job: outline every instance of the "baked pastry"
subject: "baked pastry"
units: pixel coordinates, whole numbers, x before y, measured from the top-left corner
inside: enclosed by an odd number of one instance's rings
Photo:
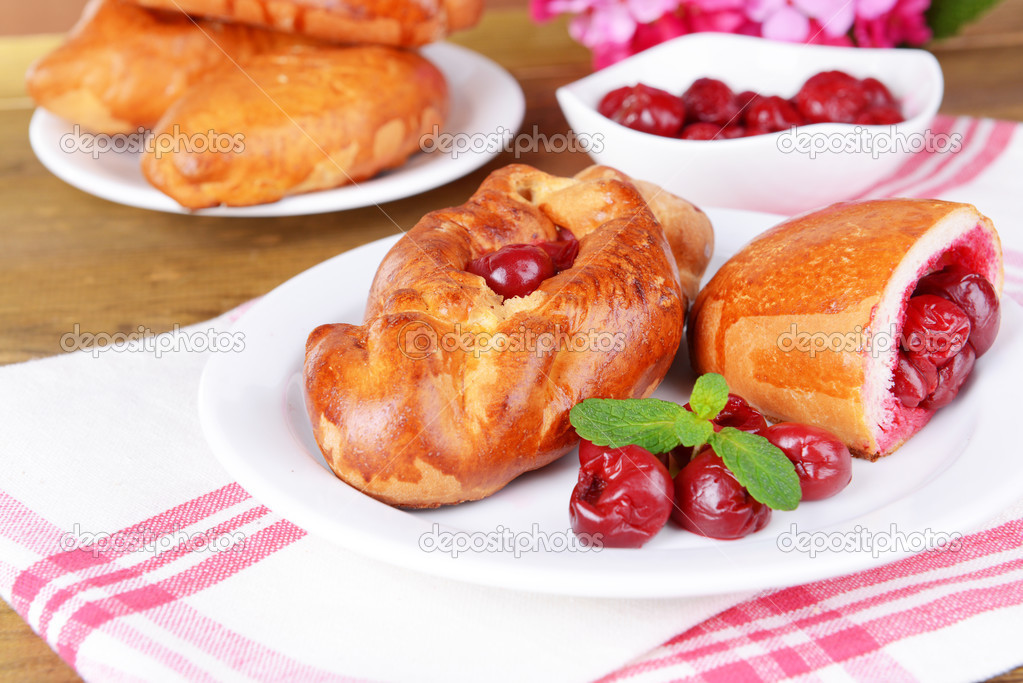
[[[196,209],[219,205],[242,206],[276,201],[285,196],[336,187],[369,178],[383,170],[398,166],[419,149],[421,138],[443,124],[448,110],[447,85],[441,72],[425,58],[414,52],[376,46],[302,46],[279,52],[258,54],[243,62],[242,69],[225,69],[195,85],[169,108],[154,129],[154,142],[142,157],[142,171],[149,182],[187,208]]]
[[[896,395],[908,305],[924,275],[959,267],[986,279],[996,298],[1003,281],[1000,241],[990,221],[970,205],[933,200],[894,199],[837,204],[787,221],[754,239],[717,272],[698,296],[690,314],[688,338],[692,363],[697,372],[721,372],[731,389],[773,419],[815,424],[834,432],[858,456],[874,459],[891,453],[927,423],[935,409],[927,400],[910,407]]]
[[[378,44],[401,47],[416,47],[442,39],[452,32],[472,27],[478,22],[483,10],[483,0],[160,0],[132,0],[147,7],[179,11],[198,16],[209,17],[296,33],[338,43]]]
[[[135,133],[140,128],[151,129],[171,104],[200,79],[213,71],[256,54],[314,42],[308,38],[236,24],[205,20],[194,20],[178,12],[153,11],[118,0],[92,0],[63,44],[37,61],[30,69],[26,78],[27,91],[39,105],[90,132],[110,134]]]
[[[569,422],[569,409],[587,397],[623,398],[648,396],[666,374],[682,338],[685,311],[709,259],[713,236],[707,216],[685,201],[606,167],[592,167],[571,178],[555,177],[521,164],[494,171],[465,205],[429,213],[388,252],[375,275],[362,325],[332,324],[317,327],[308,338],[304,371],[306,406],[320,448],[338,478],[385,503],[421,509],[479,499],[494,493],[520,474],[544,466],[570,450],[579,441]],[[571,267],[543,281],[530,295],[504,299],[466,268],[471,261],[505,246],[558,239],[559,226],[577,236],[580,249]]]

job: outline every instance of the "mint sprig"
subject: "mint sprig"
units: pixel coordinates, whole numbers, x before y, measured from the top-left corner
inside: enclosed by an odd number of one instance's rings
[[[570,409],[570,421],[580,437],[600,446],[620,447],[637,445],[655,453],[665,453],[680,445],[690,446],[696,450],[708,443],[754,499],[776,510],[791,510],[797,508],[801,495],[799,480],[793,465],[783,452],[764,437],[729,427],[715,433],[711,420],[717,416],[727,403],[728,389],[725,379],[717,373],[709,373],[697,378],[690,399],[691,411],[677,404],[659,399],[587,399]]]

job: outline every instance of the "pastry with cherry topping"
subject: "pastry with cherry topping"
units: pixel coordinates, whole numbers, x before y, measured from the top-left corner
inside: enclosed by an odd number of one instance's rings
[[[420,509],[487,497],[524,472],[544,466],[571,450],[579,440],[569,422],[568,410],[587,397],[631,398],[649,395],[664,377],[681,342],[686,307],[696,291],[712,250],[709,219],[693,205],[656,187],[606,167],[591,167],[572,177],[556,177],[520,164],[494,171],[464,205],[428,213],[384,256],[371,285],[363,324],[322,324],[308,336],[304,370],[305,402],[317,443],[335,474],[353,487],[388,504]],[[594,332],[616,333],[610,345],[591,342]]]
[[[935,411],[951,402],[967,382],[978,355],[990,347],[998,328],[998,295],[1004,282],[1000,241],[991,221],[970,205],[933,200],[895,199],[841,203],[788,220],[754,239],[719,270],[699,295],[690,314],[688,337],[691,361],[698,372],[721,372],[732,388],[771,419],[817,424],[835,433],[855,455],[873,460],[891,453],[929,422]]]

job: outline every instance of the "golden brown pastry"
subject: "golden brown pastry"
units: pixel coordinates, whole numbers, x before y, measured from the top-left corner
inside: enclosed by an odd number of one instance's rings
[[[388,252],[375,275],[363,325],[335,324],[319,326],[308,338],[304,371],[307,408],[319,446],[338,478],[388,504],[418,508],[475,500],[490,495],[521,474],[548,464],[570,450],[578,440],[569,422],[569,409],[587,397],[647,397],[665,376],[681,340],[685,310],[709,258],[713,236],[706,216],[687,202],[606,167],[592,167],[571,178],[556,177],[515,164],[492,173],[465,205],[429,213]],[[570,230],[581,243],[573,266],[543,281],[532,295],[502,299],[480,277],[464,270],[471,260],[507,245],[556,239],[558,225]],[[494,339],[508,339],[504,351]]]
[[[284,32],[300,34],[339,43],[379,44],[402,47],[415,47],[439,40],[454,31],[469,28],[477,23],[483,10],[483,0],[133,0],[139,4],[154,8],[181,11],[190,14],[276,29]]]
[[[398,166],[419,149],[421,137],[443,124],[448,108],[446,81],[436,66],[414,52],[376,46],[299,47],[283,52],[256,55],[243,63],[243,70],[226,69],[195,85],[165,113],[154,129],[155,142],[142,158],[142,170],[149,182],[187,208],[196,209],[220,205],[243,206],[276,201],[285,196],[336,187],[369,178],[386,169]]]
[[[858,456],[874,459],[891,453],[927,423],[934,411],[921,407],[906,408],[893,394],[894,376],[907,301],[922,277],[952,264],[984,276],[1000,293],[1003,281],[1000,242],[991,222],[970,205],[933,200],[894,199],[843,203],[791,219],[757,237],[720,269],[698,296],[690,314],[688,338],[692,363],[697,372],[723,373],[731,389],[773,419],[810,423],[832,430]]]
[[[28,92],[39,105],[90,132],[111,134],[136,132],[139,127],[150,129],[171,104],[200,79],[212,71],[255,54],[314,42],[307,38],[235,24],[204,20],[195,21],[179,13],[148,10],[119,0],[92,0],[62,45],[36,62],[30,69],[26,78]]]

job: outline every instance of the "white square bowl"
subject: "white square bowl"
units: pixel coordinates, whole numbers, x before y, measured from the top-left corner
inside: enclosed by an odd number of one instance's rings
[[[651,181],[697,204],[791,214],[853,197],[890,173],[925,144],[925,134],[941,103],[944,83],[938,61],[924,50],[850,48],[792,44],[733,34],[697,33],[671,40],[558,89],[559,104],[576,136],[586,136],[589,155],[598,163],[612,166],[634,177]],[[886,85],[900,103],[906,120],[894,126],[866,126],[832,123],[806,125],[788,131],[745,138],[695,141],[657,136],[629,129],[597,113],[596,107],[604,95],[613,89],[641,82],[680,95],[698,77],[712,77],[724,81],[736,93],[747,90],[790,98],[809,76],[827,70],[841,70],[861,79],[872,75]]]

